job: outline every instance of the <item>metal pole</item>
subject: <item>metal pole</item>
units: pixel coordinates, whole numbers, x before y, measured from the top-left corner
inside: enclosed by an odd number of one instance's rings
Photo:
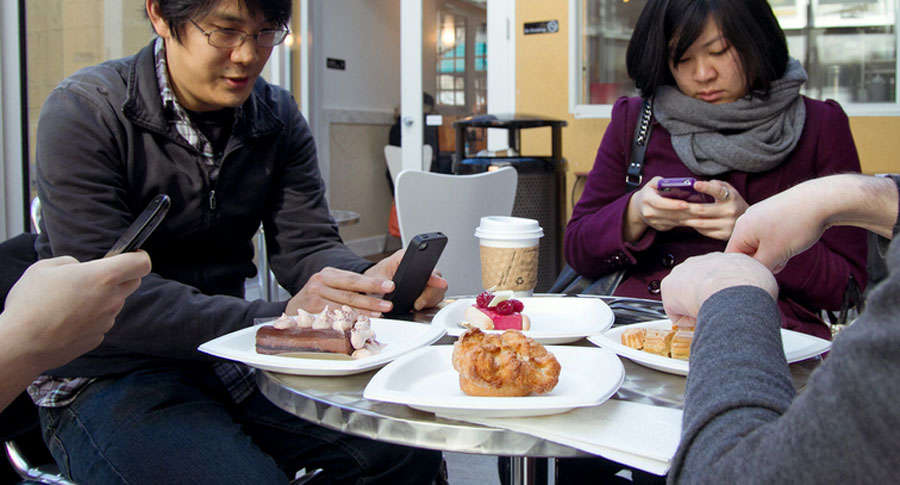
[[[524,456],[512,456],[510,462],[510,479],[511,485],[535,485],[535,458]]]

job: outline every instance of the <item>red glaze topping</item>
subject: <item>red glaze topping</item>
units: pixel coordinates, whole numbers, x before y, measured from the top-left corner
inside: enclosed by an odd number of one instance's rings
[[[492,307],[488,306],[494,298],[494,294],[485,290],[476,297],[475,307],[490,317],[493,322],[495,330],[504,330],[509,329],[522,330],[522,317],[520,313],[524,308],[524,304],[520,301],[515,299],[508,299],[500,302]]]

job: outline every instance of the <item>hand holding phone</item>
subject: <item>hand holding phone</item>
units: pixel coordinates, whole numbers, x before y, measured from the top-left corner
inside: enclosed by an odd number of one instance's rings
[[[413,309],[414,302],[424,290],[435,266],[447,242],[447,238],[442,232],[419,234],[412,239],[407,247],[402,259],[393,278],[395,285],[394,291],[385,295],[384,299],[393,302],[393,309],[384,315],[388,316],[409,314]]]
[[[683,200],[695,203],[710,203],[715,202],[715,198],[710,195],[697,191],[693,187],[696,180],[691,177],[678,177],[676,178],[663,178],[658,181],[657,186],[657,190],[660,195],[664,197]]]
[[[170,199],[166,194],[159,194],[153,198],[146,208],[113,245],[106,254],[105,257],[112,256],[126,252],[134,251],[140,248],[141,246],[159,225],[167,213],[171,204]]]

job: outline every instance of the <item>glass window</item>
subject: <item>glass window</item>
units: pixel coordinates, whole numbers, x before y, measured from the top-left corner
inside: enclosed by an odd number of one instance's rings
[[[486,110],[487,44],[487,26],[483,13],[476,15],[469,9],[463,8],[458,4],[448,4],[439,11],[437,29],[436,99],[439,110],[444,113],[457,112],[461,114],[482,113]]]
[[[847,112],[854,115],[876,114],[880,115],[900,113],[896,82],[898,69],[896,24],[897,0],[769,0],[786,35],[790,54],[802,62],[810,78],[802,90],[805,95],[820,99],[834,99],[841,103]],[[614,0],[569,0],[575,19],[571,42],[570,109],[577,116],[609,117],[610,105],[621,95],[638,95],[626,73],[625,54],[633,27],[645,2]]]
[[[443,105],[465,107],[466,44],[466,17],[443,11],[439,14],[437,51],[439,84],[437,88],[437,103]]]

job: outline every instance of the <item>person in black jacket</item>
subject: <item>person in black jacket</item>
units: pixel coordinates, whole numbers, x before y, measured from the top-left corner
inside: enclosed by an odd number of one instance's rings
[[[172,201],[167,217],[143,246],[154,260],[154,270],[126,302],[115,324],[99,348],[36,379],[28,393],[39,406],[44,436],[64,474],[82,483],[286,483],[299,468],[322,468],[332,482],[428,483],[437,473],[441,454],[352,437],[305,422],[273,406],[256,388],[252,370],[240,364],[218,360],[196,351],[200,343],[252,325],[255,319],[304,310],[317,313],[327,305],[348,305],[374,316],[391,308],[381,296],[393,289],[391,279],[402,255],[401,251],[375,265],[346,249],[330,216],[310,130],[289,93],[258,77],[274,46],[284,40],[291,7],[290,0],[145,0],[147,14],[158,37],[136,55],[83,69],[61,82],[44,104],[38,126],[36,159],[38,190],[42,205],[42,232],[36,244],[41,258],[66,254],[83,261],[100,257],[155,195],[166,192]],[[270,263],[279,283],[293,295],[288,302],[244,301],[244,280],[256,274],[251,239],[263,223]],[[435,275],[416,304],[418,308],[437,303],[445,293],[446,282]]]

